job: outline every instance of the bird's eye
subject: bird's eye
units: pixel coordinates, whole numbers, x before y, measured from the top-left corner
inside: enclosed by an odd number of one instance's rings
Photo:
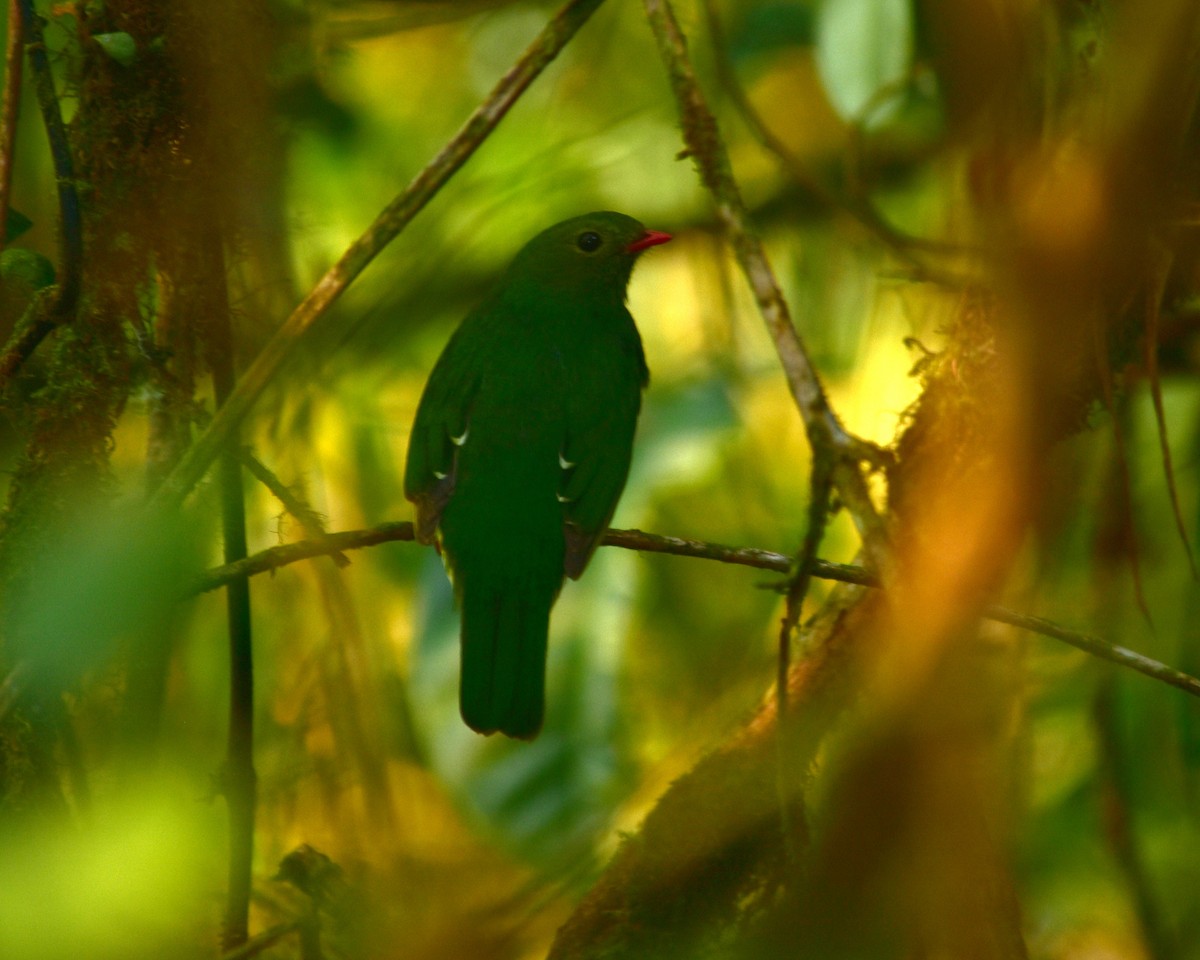
[[[596,251],[602,244],[602,238],[598,233],[591,231],[586,231],[579,235],[576,242],[580,250],[590,253]]]

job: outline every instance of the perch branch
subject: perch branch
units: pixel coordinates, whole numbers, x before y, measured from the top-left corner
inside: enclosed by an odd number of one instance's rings
[[[217,590],[233,579],[261,574],[309,558],[391,542],[414,541],[414,533],[411,521],[388,522],[368,529],[329,533],[321,540],[301,541],[269,548],[238,562],[208,569],[192,583],[195,593]],[[1148,657],[1095,636],[1070,630],[1044,618],[1022,614],[994,604],[983,611],[984,618],[1064,642],[1089,654],[1177,688],[1193,696],[1200,697],[1200,679]],[[757,548],[730,546],[633,530],[608,530],[601,542],[606,546],[706,560],[787,574],[794,569],[794,559],[784,554]],[[816,559],[809,568],[811,577],[869,587],[880,587],[880,578],[863,567]]]
[[[219,409],[209,425],[164,482],[156,496],[156,500],[180,501],[198,482],[223,447],[230,443],[237,427],[308,329],[319,319],[386,245],[391,242],[481,145],[533,81],[558,54],[603,0],[568,0],[443,149],[380,214],[318,282],[266,344],[239,380],[227,402]]]

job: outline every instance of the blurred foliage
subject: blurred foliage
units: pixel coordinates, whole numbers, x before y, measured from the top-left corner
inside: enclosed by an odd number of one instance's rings
[[[259,794],[251,930],[316,916],[328,957],[519,958],[543,956],[583,895],[627,883],[630,902],[674,923],[652,949],[586,953],[564,936],[557,956],[942,956],[912,948],[941,910],[962,926],[1000,914],[1025,942],[961,956],[1199,958],[1200,706],[1180,692],[1006,627],[960,627],[943,686],[887,714],[898,686],[872,681],[843,705],[848,716],[799,769],[813,845],[807,898],[787,884],[739,902],[722,940],[712,933],[726,889],[697,893],[664,866],[659,889],[636,873],[663,793],[682,799],[656,816],[705,844],[775,797],[769,760],[705,787],[714,763],[752,745],[773,680],[781,603],[772,574],[693,560],[604,549],[581,582],[568,584],[553,616],[545,732],[532,744],[478,738],[457,717],[457,623],[439,558],[409,542],[357,551],[344,571],[319,557],[252,580]],[[4,392],[0,450],[7,503],[0,529],[0,957],[212,956],[226,875],[224,811],[215,799],[226,734],[228,639],[220,597],[192,594],[190,576],[220,559],[215,490],[202,485],[181,517],[147,517],[134,507],[212,414],[212,268],[201,263],[208,230],[224,257],[239,368],[385,204],[431,159],[554,11],[550,3],[515,0],[256,0],[240,5],[111,0],[40,6],[88,207],[86,289],[79,321],[47,339]],[[1040,468],[1009,560],[986,589],[1006,602],[1200,674],[1200,595],[1173,512],[1143,346],[1153,314],[1166,431],[1186,536],[1200,544],[1196,117],[1187,109],[1172,149],[1163,117],[1133,96],[1171,65],[1153,17],[1140,35],[1127,6],[1103,0],[949,5],[902,0],[680,0],[677,8],[748,203],[836,411],[859,436],[887,445],[938,407],[951,418],[974,398],[995,346],[964,331],[982,289],[1030,307],[1023,332],[1047,363],[1000,394],[1044,412],[1043,374],[1071,393],[1071,426],[1035,449]],[[524,240],[549,223],[591,209],[619,209],[677,237],[640,263],[629,294],[652,371],[630,481],[613,525],[792,553],[803,538],[810,461],[805,436],[763,325],[680,142],[675,107],[639,3],[606,3],[467,164],[321,321],[256,408],[242,439],[338,531],[409,517],[400,477],[410,421],[425,377],[450,332]],[[52,272],[57,226],[54,175],[30,82],[22,88],[12,196],[0,273],[0,331],[7,340]],[[1073,339],[1071,306],[1094,295],[1116,318],[1096,345],[1104,388],[1059,357]],[[306,536],[266,489],[246,483],[251,552]],[[769,831],[714,864],[788,877],[783,840]],[[306,843],[332,865],[319,897],[276,866]],[[820,552],[847,563],[859,553],[854,525],[839,513]],[[1129,253],[1072,274],[1082,237]],[[1145,125],[1127,157],[1112,145],[1131,116]],[[1196,58],[1195,18],[1180,15],[1182,58]],[[953,526],[938,544],[949,565],[961,558]],[[923,677],[915,642],[897,675]],[[931,488],[918,478],[896,503],[918,502]],[[262,955],[301,956],[295,935]],[[806,614],[838,595],[816,583]],[[1003,421],[999,402],[975,419]]]

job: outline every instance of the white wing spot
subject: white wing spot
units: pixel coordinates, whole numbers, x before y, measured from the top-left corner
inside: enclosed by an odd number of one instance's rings
[[[560,466],[564,471],[572,468],[577,464],[574,462],[568,461],[562,453],[561,451],[558,458],[559,460]]]
[[[452,436],[450,438],[452,443],[457,446],[461,447],[466,443],[469,433],[469,427],[464,429],[461,435],[457,436],[458,437]]]
[[[436,479],[440,480],[444,480],[447,476],[445,472],[434,471],[434,475]]]
[[[557,500],[561,503],[568,503],[572,502],[573,498],[565,496],[561,494],[556,494]]]

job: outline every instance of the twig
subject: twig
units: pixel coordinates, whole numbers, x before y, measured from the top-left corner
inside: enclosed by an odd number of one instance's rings
[[[373,528],[330,533],[321,541],[301,541],[266,549],[239,562],[209,569],[192,584],[195,594],[215,590],[235,578],[253,576],[314,557],[391,542],[414,541],[413,524],[409,521],[383,523]],[[984,618],[1067,643],[1089,654],[1177,688],[1193,696],[1200,697],[1200,679],[1155,660],[1092,635],[1072,631],[1046,619],[1023,614],[995,605],[984,608]],[[633,530],[608,530],[601,542],[606,546],[708,560],[786,574],[793,570],[794,559],[781,553],[756,548],[736,547]],[[810,567],[811,577],[870,587],[880,587],[879,577],[862,567],[816,559]]]
[[[1160,311],[1170,269],[1170,263],[1164,255],[1156,265],[1153,292],[1147,299],[1146,316],[1146,327],[1144,335],[1144,360],[1156,422],[1164,476],[1177,532],[1188,562],[1193,581],[1200,581],[1200,575],[1190,541],[1179,498],[1164,406],[1158,364],[1159,339],[1158,335]]]
[[[7,41],[5,57],[5,74],[2,101],[0,105],[0,250],[5,246],[15,151],[23,67],[23,58],[21,12],[18,0],[9,0]]]
[[[309,537],[319,541],[326,536],[322,518],[298,495],[273,472],[247,449],[243,448],[240,454],[242,465],[277,498],[288,513],[292,515],[304,528]],[[338,551],[329,555],[336,565],[343,568],[351,562],[342,552]]]
[[[443,149],[382,212],[326,273],[270,339],[240,379],[228,402],[220,408],[207,428],[160,487],[155,500],[181,500],[202,477],[221,449],[231,442],[235,430],[302,337],[384,247],[395,238],[485,140],[542,70],[551,62],[604,0],[568,0]]]
[[[221,954],[220,960],[248,960],[273,946],[287,936],[301,928],[301,921],[289,921],[275,926],[257,935],[236,948],[225,952]]]
[[[1091,655],[1137,672],[1175,687],[1194,696],[1200,697],[1200,679],[1148,657],[1095,636],[1069,630],[1044,618],[1018,613],[999,606],[987,606],[983,612],[985,618],[1050,638],[1059,640]]]

